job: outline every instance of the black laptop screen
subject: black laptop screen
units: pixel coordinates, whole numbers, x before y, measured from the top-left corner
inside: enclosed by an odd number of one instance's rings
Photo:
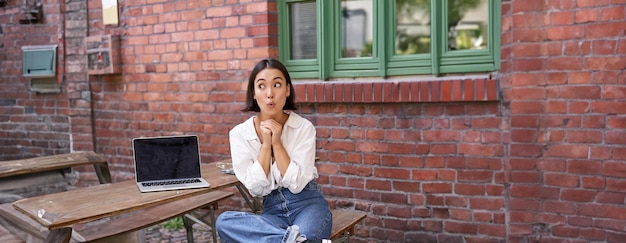
[[[184,136],[180,137],[166,137],[137,139],[133,140],[133,147],[135,155],[135,162],[137,181],[140,182],[154,180],[181,179],[188,178],[196,178],[200,177],[200,166],[197,136]]]

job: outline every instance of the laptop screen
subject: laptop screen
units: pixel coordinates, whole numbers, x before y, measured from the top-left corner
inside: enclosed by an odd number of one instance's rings
[[[146,138],[138,138],[133,140],[133,146],[135,161],[136,178],[138,182],[154,180],[180,179],[191,178],[198,178],[201,176],[200,169],[200,161],[197,135],[189,136],[164,137]]]

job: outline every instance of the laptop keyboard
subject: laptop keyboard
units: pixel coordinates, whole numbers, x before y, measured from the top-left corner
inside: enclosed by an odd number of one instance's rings
[[[154,186],[173,185],[191,183],[196,183],[201,182],[199,179],[195,178],[193,179],[187,179],[173,180],[154,182],[144,182],[141,184],[145,187]]]

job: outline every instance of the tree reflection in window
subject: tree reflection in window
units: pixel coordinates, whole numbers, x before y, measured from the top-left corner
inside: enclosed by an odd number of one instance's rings
[[[431,33],[430,0],[397,0],[396,7],[396,25],[395,54],[398,55],[415,54],[430,53],[431,48],[430,47]]]
[[[447,0],[447,8],[445,12],[447,14],[448,50],[481,49],[485,49],[487,42],[486,33],[488,21],[488,0]],[[396,0],[396,55],[411,54],[429,53],[431,36],[430,30],[431,18],[431,0]]]

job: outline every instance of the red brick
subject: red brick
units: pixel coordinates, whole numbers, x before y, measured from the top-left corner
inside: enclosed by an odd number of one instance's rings
[[[531,114],[542,113],[544,109],[544,103],[540,102],[531,102],[513,101],[510,106],[511,108],[511,112],[514,114]]]
[[[450,210],[450,218],[453,219],[467,221],[471,220],[471,212],[468,210],[466,210],[453,208],[451,209]]]
[[[410,171],[402,169],[390,168],[374,168],[374,175],[378,177],[388,178],[401,179],[409,179],[411,174],[410,175]]]
[[[602,23],[591,25],[588,28],[586,35],[587,38],[598,38],[615,37],[623,35],[623,31],[626,25],[626,23],[622,22],[614,22],[612,23]]]
[[[582,58],[574,57],[553,57],[555,58],[550,58],[547,63],[547,68],[551,70],[580,70],[582,67]]]
[[[580,232],[579,228],[565,226],[559,225],[558,226],[552,227],[552,231],[555,236],[566,237],[574,238],[579,236]]]
[[[498,210],[503,209],[504,205],[504,200],[500,198],[470,198],[470,206],[472,209],[493,210]]]
[[[584,69],[589,70],[621,70],[626,69],[626,57],[613,56],[611,57],[601,57],[603,58],[595,57],[588,57],[584,59]]]
[[[440,90],[441,94],[441,101],[446,102],[450,101],[452,96],[452,82],[450,81],[445,81],[441,82]]]
[[[567,134],[567,142],[574,143],[589,143],[587,144],[596,143],[601,143],[602,141],[602,132],[598,131],[568,131]]]
[[[548,27],[546,31],[546,38],[549,40],[565,40],[578,39],[583,38],[585,34],[585,30],[583,27],[575,25],[571,25],[573,26],[566,26]]]
[[[607,144],[619,144],[623,145],[626,144],[626,132],[623,132],[613,131],[611,132],[606,132],[605,136],[606,136],[605,140]]]
[[[624,19],[626,14],[623,7],[617,6],[618,7],[613,7],[605,8],[601,9],[601,15],[600,17],[602,21],[607,21]]]
[[[580,207],[580,212],[581,216],[585,216],[598,217],[602,218],[611,219],[626,220],[626,208],[618,206],[603,205],[595,204],[581,204]]]
[[[564,189],[562,192],[561,199],[566,201],[581,202],[593,202],[595,199],[596,194],[595,191],[588,190],[568,189]]]
[[[538,60],[534,59],[531,60],[527,59],[519,59],[512,62],[513,71],[522,72],[526,72],[542,70],[544,69],[546,65],[545,61]],[[477,95],[477,99],[479,99],[483,97],[481,95]],[[481,94],[480,93],[481,90],[477,89],[477,94]]]
[[[366,182],[365,188],[367,189],[376,190],[390,191],[391,187],[391,182],[386,180],[382,180],[368,179]]]
[[[596,161],[580,160],[572,160],[567,163],[567,169],[568,173],[577,174],[599,174],[601,171],[601,163]]]
[[[510,99],[521,100],[544,100],[546,97],[546,92],[545,88],[517,88],[513,90],[512,90],[509,97]]]
[[[598,241],[606,239],[606,235],[605,230],[599,229],[584,229],[584,228],[580,230],[580,237],[585,240],[594,241]]]
[[[442,97],[441,88],[442,82],[429,82],[430,84],[430,99],[427,101],[438,102],[440,101]]]
[[[540,11],[544,10],[546,6],[545,5],[544,1],[539,1],[523,2],[513,1],[512,4],[512,12],[515,13],[520,13],[529,12]]]
[[[534,157],[542,154],[544,149],[543,146],[535,144],[512,144],[510,147],[512,156],[529,157]]]
[[[588,146],[584,145],[552,145],[554,146],[549,146],[546,152],[548,156],[558,157],[575,158],[586,158],[588,153]]]
[[[472,234],[476,234],[478,230],[476,224],[472,223],[465,223],[452,221],[448,221],[444,226],[444,229],[448,232],[453,233]]]
[[[541,181],[541,177],[540,173],[536,172],[528,171],[513,171],[511,172],[510,173],[510,180],[511,182],[524,183],[537,183]]]
[[[452,191],[452,185],[448,183],[423,183],[422,186],[422,191],[425,193],[451,193]]]
[[[603,6],[608,5],[611,0],[576,0],[577,5],[580,7],[592,7]]]
[[[596,22],[599,18],[600,12],[599,14],[599,9],[583,9],[585,10],[580,10],[575,13],[575,22],[577,23]]]
[[[545,44],[539,43],[521,43],[512,47],[512,52],[516,54],[514,55],[517,57],[539,57],[544,56],[547,54],[545,50],[546,46]],[[533,80],[532,82],[539,82],[543,80],[544,79],[541,79],[537,80]],[[536,74],[518,74],[521,75],[538,75]],[[515,83],[516,80],[514,79],[513,85],[517,85]]]
[[[543,206],[542,211],[564,214],[575,214],[577,210],[577,207],[575,203],[564,201],[558,200],[560,201],[552,200],[548,200],[543,202]]]
[[[573,23],[574,17],[574,12],[570,11],[563,11],[559,12],[555,12],[550,14],[550,23],[554,25],[569,25]]]

